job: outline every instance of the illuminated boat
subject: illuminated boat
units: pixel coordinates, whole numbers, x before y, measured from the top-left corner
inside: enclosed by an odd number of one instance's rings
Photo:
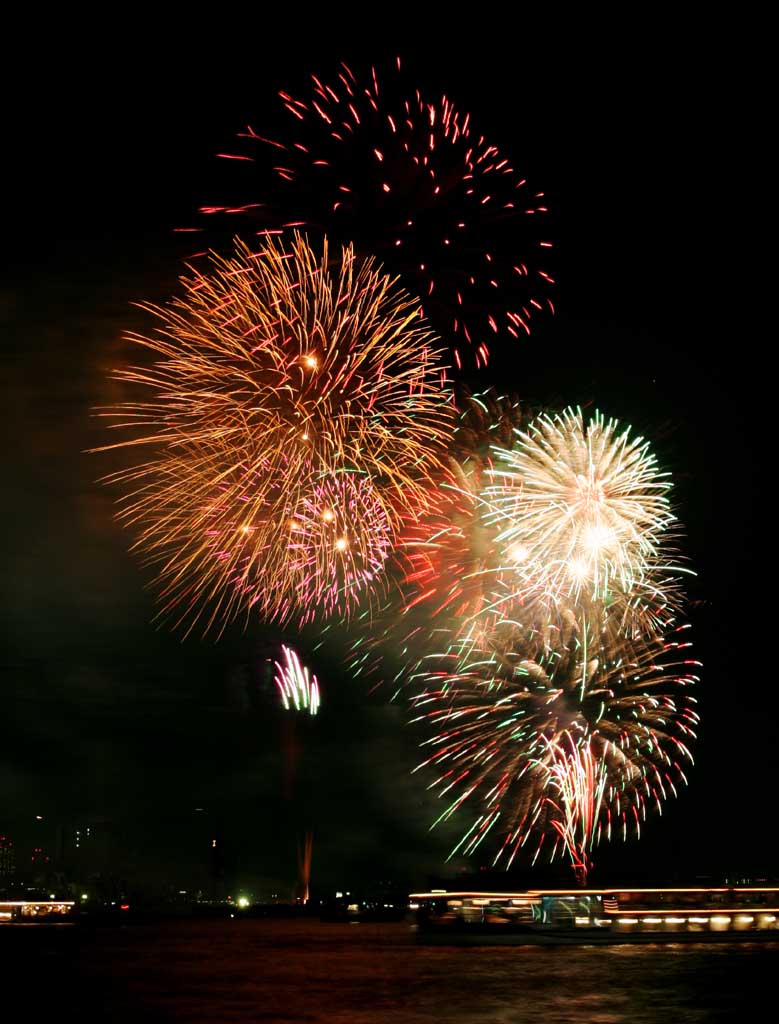
[[[26,924],[41,923],[51,924],[58,923],[67,923],[73,919],[74,907],[74,901],[54,899],[0,900],[0,924],[7,923],[22,923]]]
[[[454,944],[594,944],[779,940],[779,888],[724,887],[716,888],[526,890],[516,892],[434,891],[411,894],[410,899],[418,914],[417,936],[421,941]]]

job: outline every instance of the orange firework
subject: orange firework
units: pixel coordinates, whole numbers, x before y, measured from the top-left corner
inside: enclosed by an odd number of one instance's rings
[[[268,619],[310,618],[317,612],[350,611],[357,590],[364,592],[380,574],[386,549],[401,520],[423,501],[430,478],[442,466],[451,417],[449,393],[432,334],[421,319],[418,301],[408,298],[371,260],[359,261],[350,246],[332,259],[326,242],[319,256],[299,234],[291,246],[269,241],[255,251],[239,242],[231,259],[211,255],[211,271],[183,278],[184,293],[164,307],[147,306],[161,324],[153,336],[131,335],[130,339],[157,357],[150,365],[120,369],[115,378],[145,391],[136,401],[124,403],[102,413],[133,435],[109,447],[145,450],[143,461],[108,478],[131,487],[120,508],[120,519],[137,530],[136,546],[156,568],[163,613],[206,629],[254,609]],[[313,542],[311,520],[320,511],[322,524],[350,517],[348,534],[321,529]],[[300,529],[308,530],[309,546],[301,548]],[[347,564],[347,548],[357,567]],[[332,542],[331,558],[322,548]]]

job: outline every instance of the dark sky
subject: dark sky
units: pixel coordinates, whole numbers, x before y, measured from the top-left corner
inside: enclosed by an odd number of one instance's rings
[[[9,104],[4,271],[0,285],[6,442],[3,614],[9,644],[2,672],[3,742],[0,748],[0,827],[28,842],[36,813],[52,824],[107,817],[119,823],[136,864],[185,875],[200,855],[194,807],[225,837],[237,879],[292,885],[296,834],[310,821],[315,830],[314,876],[324,883],[394,874],[418,883],[442,866],[453,833],[426,831],[437,809],[410,774],[418,738],[404,723],[403,710],[347,678],[333,655],[317,667],[327,695],[321,716],[303,737],[295,805],[283,798],[282,719],[262,684],[268,637],[259,627],[215,641],[185,640],[153,625],[154,601],[112,515],[112,493],[95,482],[112,464],[82,453],[103,439],[92,409],[114,397],[105,375],[130,352],[121,334],[147,325],[131,302],[163,299],[174,289],[183,242],[170,232],[201,204],[219,200],[224,171],[213,158],[249,120],[259,127],[275,108],[274,90],[302,88],[309,70],[327,75],[342,57],[366,63],[401,52],[411,78],[451,97],[548,194],[556,251],[557,313],[482,378],[533,402],[593,403],[645,434],[675,478],[675,500],[697,576],[690,588],[697,655],[705,662],[699,694],[703,722],[690,786],[638,842],[601,851],[602,865],[777,872],[765,825],[778,763],[779,699],[774,681],[767,579],[773,554],[763,507],[768,466],[768,321],[759,251],[762,88],[754,41],[760,26],[588,24],[560,35],[554,26],[448,25],[445,35],[408,25],[346,38],[329,20],[301,29],[290,21],[164,33],[139,26],[93,44],[73,21],[21,43],[4,95]]]

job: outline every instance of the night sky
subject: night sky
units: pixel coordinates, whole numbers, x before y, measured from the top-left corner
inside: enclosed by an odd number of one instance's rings
[[[549,199],[557,316],[538,320],[534,331],[472,384],[498,383],[531,403],[590,404],[635,426],[673,475],[675,506],[686,531],[684,549],[698,573],[689,588],[696,655],[705,663],[699,693],[702,722],[689,789],[647,823],[642,841],[603,847],[594,859],[601,869],[778,874],[765,820],[773,814],[779,710],[772,645],[773,605],[767,582],[774,553],[762,509],[774,460],[768,452],[768,324],[758,246],[759,72],[744,74],[746,40],[722,25],[631,28],[590,24],[577,50],[547,27],[526,33],[453,26],[449,41],[428,32],[389,31],[387,41],[347,39],[323,22],[294,37],[290,24],[156,37],[131,29],[117,46],[92,46],[73,24],[24,49],[23,71],[3,88],[11,109],[4,208],[6,269],[0,280],[5,442],[3,617],[9,646],[1,676],[0,828],[26,842],[36,833],[50,843],[56,824],[109,818],[121,832],[127,860],[139,877],[186,879],[203,856],[203,834],[220,834],[234,878],[244,884],[289,889],[295,878],[295,835],[309,824],[315,831],[313,878],[324,885],[392,876],[417,885],[442,868],[454,831],[427,832],[441,808],[410,775],[420,737],[405,722],[404,708],[347,677],[336,651],[310,661],[326,692],[321,716],[297,734],[301,751],[293,801],[284,798],[283,719],[267,684],[266,659],[279,631],[230,629],[220,640],[183,639],[157,624],[148,575],[128,551],[129,537],[112,519],[114,493],[96,481],[118,464],[115,457],[83,454],[105,440],[93,409],[118,397],[106,374],[132,353],[122,333],[150,328],[149,319],[131,304],[170,296],[191,242],[172,233],[201,205],[223,200],[230,169],[214,158],[249,120],[258,128],[275,113],[276,89],[303,90],[310,70],[328,76],[341,58],[365,65],[402,53],[409,79],[450,97]]]

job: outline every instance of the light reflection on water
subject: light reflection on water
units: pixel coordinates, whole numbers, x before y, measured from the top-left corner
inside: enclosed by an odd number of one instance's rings
[[[509,1024],[574,1022],[584,1024],[707,1022],[773,1020],[773,983],[779,968],[779,944],[580,947],[429,947],[416,945],[408,925],[356,925],[287,921],[238,920],[232,921],[192,921],[101,930],[36,958],[36,974],[68,982],[65,1004],[73,1007],[80,1021],[141,1022],[266,1022],[316,1024]],[[45,991],[38,980],[35,996],[45,1004]]]

